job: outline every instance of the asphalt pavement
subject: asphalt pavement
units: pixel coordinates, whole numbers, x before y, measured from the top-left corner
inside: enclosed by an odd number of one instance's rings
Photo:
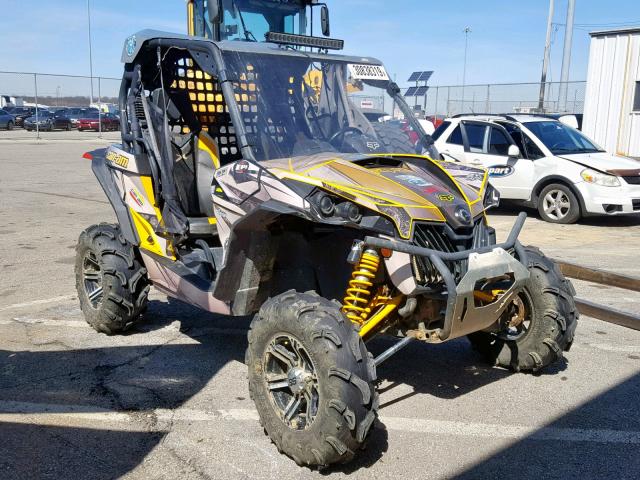
[[[318,472],[299,467],[279,453],[264,434],[248,394],[244,358],[248,320],[210,315],[154,292],[143,322],[125,336],[108,337],[91,330],[82,318],[75,293],[73,267],[75,243],[80,232],[89,225],[115,218],[82,153],[105,143],[108,139],[66,137],[66,141],[19,139],[0,135],[0,479],[202,479],[399,478],[640,479],[640,332],[581,316],[573,347],[562,362],[537,375],[516,374],[486,365],[464,339],[435,346],[415,343],[379,367],[381,402],[380,416],[367,447],[353,463]],[[521,238],[525,244],[535,244],[553,257],[639,277],[640,217],[588,219],[575,226],[546,225],[531,214]],[[574,282],[581,297],[639,313],[640,295],[622,290]],[[491,215],[492,222],[504,239],[518,211],[505,207]],[[384,350],[392,341],[380,338],[369,345],[374,353]]]

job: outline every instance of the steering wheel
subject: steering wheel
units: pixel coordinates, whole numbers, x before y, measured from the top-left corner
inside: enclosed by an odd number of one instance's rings
[[[334,143],[339,139],[341,139],[341,143],[343,143],[345,135],[348,133],[354,133],[352,134],[358,133],[364,135],[363,131],[356,127],[350,126],[346,126],[341,129],[337,132],[332,135],[328,142],[333,145],[336,146]]]

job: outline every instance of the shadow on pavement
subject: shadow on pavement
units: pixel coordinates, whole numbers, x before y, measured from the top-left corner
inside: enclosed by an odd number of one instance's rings
[[[214,316],[174,300],[167,302],[150,302],[145,321],[127,335],[138,335],[165,327],[180,318],[180,331],[196,341],[137,346],[116,346],[82,349],[60,349],[66,345],[55,341],[43,348],[56,348],[50,351],[0,351],[0,401],[46,405],[44,413],[67,413],[71,406],[80,406],[83,413],[110,411],[133,413],[161,409],[176,409],[195,395],[229,362],[243,362],[247,345],[246,332],[251,319]],[[53,478],[105,479],[120,477],[140,464],[168,432],[126,432],[95,428],[81,428],[0,422],[0,478],[23,479]],[[335,467],[328,471],[352,472],[375,464],[387,449],[387,430],[379,423],[372,432],[365,452],[361,452],[351,464]],[[113,344],[118,345],[118,337],[113,337]],[[249,400],[238,396],[239,401]]]
[[[640,373],[625,381],[571,411],[545,427],[545,431],[538,431],[498,452],[480,463],[469,468],[454,478],[461,480],[499,478],[538,479],[578,479],[582,480],[599,479],[640,479],[640,455],[638,451],[640,444],[640,417],[638,413],[638,400],[640,396]],[[566,435],[567,439],[544,438],[548,433],[549,429],[558,429],[559,436]],[[592,430],[597,430],[600,434],[594,434]]]

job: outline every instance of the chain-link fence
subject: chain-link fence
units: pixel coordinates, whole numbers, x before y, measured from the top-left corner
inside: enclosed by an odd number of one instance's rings
[[[430,86],[425,97],[404,97],[408,104],[427,116],[435,115],[450,116],[463,113],[558,113],[562,112],[583,113],[586,85],[586,81],[574,81],[572,82],[549,82],[545,84],[544,95],[541,97],[541,83],[484,84],[470,85]],[[393,102],[386,96],[371,96],[364,94],[354,94],[350,96],[360,108],[375,110],[383,110],[392,115]],[[399,116],[397,109],[393,116]],[[402,89],[403,95],[408,89]]]
[[[431,86],[424,97],[405,97],[407,103],[424,116],[438,115],[447,116],[464,113],[555,113],[560,112],[583,113],[586,81],[565,82],[546,82],[542,97],[540,83],[487,84],[440,86]],[[108,125],[107,118],[118,115],[117,108],[120,79],[115,78],[11,72],[0,72],[0,109],[8,106],[30,107],[34,114],[37,105],[38,113],[55,111],[63,107],[76,108],[97,108],[100,112],[97,132],[78,131],[77,124],[72,125],[73,138],[91,138],[104,135],[102,131],[116,129],[116,121]],[[370,96],[366,90],[349,95],[356,105],[366,111],[390,114],[397,118],[402,116],[390,96]],[[68,130],[62,123],[50,132],[48,123],[43,129],[37,121],[32,131],[20,130],[23,126],[23,118],[16,122],[17,132],[0,132],[0,138],[40,137],[51,138],[72,138],[69,132],[63,133],[59,130]],[[110,134],[112,138],[117,138],[117,134]]]
[[[16,72],[0,72],[0,109],[5,109],[15,115],[14,132],[0,132],[0,138],[86,138],[101,137],[107,131],[113,131],[117,128],[118,98],[120,79],[103,77],[92,77]],[[97,112],[98,122],[88,125],[89,129],[79,131],[77,120],[79,109],[86,113]],[[66,108],[74,114],[69,116],[73,121],[43,122],[49,114]],[[25,127],[26,114],[31,114],[31,119]],[[69,130],[76,132],[70,135]]]

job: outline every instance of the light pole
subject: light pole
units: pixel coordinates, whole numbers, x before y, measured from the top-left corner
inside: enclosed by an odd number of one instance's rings
[[[565,31],[565,40],[563,50],[563,58],[562,62],[559,107],[562,111],[567,112],[567,105],[568,85],[570,69],[573,31],[574,26],[575,8],[576,4],[575,0],[568,0],[567,17]]]
[[[546,89],[546,82],[550,58],[551,44],[551,39],[553,27],[553,21],[555,5],[554,0],[550,0],[549,10],[547,24],[546,37],[543,63],[539,96],[539,102],[538,109],[542,114],[545,110],[544,106]]]
[[[90,84],[91,82],[90,91],[90,105],[93,104],[93,75],[92,52],[92,46],[91,23],[91,19],[90,0],[87,0],[87,8],[88,30],[89,52],[90,74]]]
[[[465,35],[464,63],[463,66],[462,90],[462,111],[464,110],[465,96],[466,75],[467,63],[468,41],[468,36],[472,31],[470,27],[466,27],[463,31]]]
[[[58,86],[56,88],[56,105],[58,108],[59,104],[60,92],[61,88],[62,87]]]

